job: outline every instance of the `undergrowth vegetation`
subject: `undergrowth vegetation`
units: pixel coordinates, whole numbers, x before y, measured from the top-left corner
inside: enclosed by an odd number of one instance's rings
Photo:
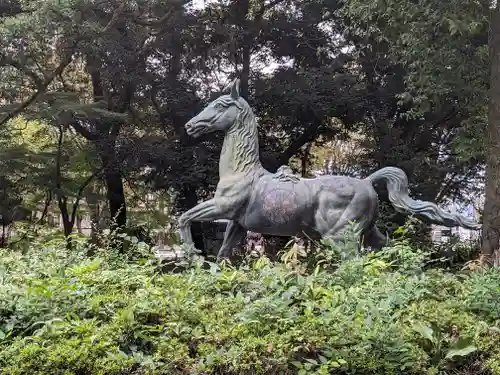
[[[282,262],[274,264],[263,258],[236,266],[194,263],[179,272],[167,273],[136,243],[141,257],[125,257],[108,248],[94,251],[90,258],[85,243],[78,244],[68,253],[62,240],[33,242],[30,248],[24,251],[2,250],[0,254],[0,375],[11,375],[190,374],[500,374],[500,274],[495,268],[458,273],[426,268],[428,255],[401,242],[379,253],[360,256],[328,245],[306,260],[294,248],[283,255]]]

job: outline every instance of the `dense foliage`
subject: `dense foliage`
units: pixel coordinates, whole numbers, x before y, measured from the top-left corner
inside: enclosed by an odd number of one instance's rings
[[[428,269],[426,254],[400,243],[376,255],[357,256],[331,246],[318,251],[306,263],[293,249],[283,255],[284,263],[272,264],[264,258],[237,267],[209,265],[203,268],[195,262],[176,273],[162,273],[158,264],[147,257],[147,250],[141,242],[132,248],[128,260],[106,247],[89,258],[82,242],[71,252],[66,251],[62,238],[43,242],[35,242],[26,253],[2,252],[0,256],[0,370],[1,375],[14,374],[265,374],[499,374],[500,306],[500,274],[492,269],[453,274],[437,269]]]

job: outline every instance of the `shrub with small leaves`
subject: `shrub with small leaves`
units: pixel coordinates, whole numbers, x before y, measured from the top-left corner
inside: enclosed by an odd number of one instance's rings
[[[498,374],[498,359],[500,299],[498,271],[491,270],[468,274],[452,274],[440,269],[425,270],[426,254],[401,243],[380,252],[361,255],[355,251],[348,257],[332,256],[340,249],[322,248],[327,252],[316,265],[296,256],[284,255],[285,262],[273,263],[265,257],[236,266],[194,263],[182,272],[173,274],[163,273],[156,262],[147,257],[122,259],[112,252],[96,251],[92,258],[86,257],[85,246],[76,246],[72,253],[64,250],[64,242],[55,241],[39,242],[25,253],[4,250],[0,251],[0,374],[62,374],[66,375],[99,374],[355,374],[456,374],[474,367],[476,374]]]

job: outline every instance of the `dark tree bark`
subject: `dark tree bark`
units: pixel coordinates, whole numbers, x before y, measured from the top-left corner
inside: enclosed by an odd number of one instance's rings
[[[127,219],[126,203],[122,176],[119,161],[117,160],[115,148],[116,140],[116,136],[108,137],[108,141],[100,145],[99,150],[103,168],[103,177],[106,187],[106,194],[109,204],[111,224],[111,229],[124,229],[126,225]]]
[[[99,197],[101,192],[97,184],[91,184],[90,188],[87,191],[85,197],[89,210],[91,225],[91,238],[90,242],[95,245],[99,246],[100,235],[105,227],[104,225],[105,213],[103,209],[100,204]]]
[[[120,164],[116,157],[116,149],[115,151],[116,141],[120,128],[120,124],[111,124],[101,123],[96,127],[99,134],[98,139],[99,144],[98,148],[104,169],[103,175],[107,190],[107,197],[109,204],[111,223],[112,229],[125,229],[127,217],[123,180],[120,171]],[[101,77],[97,61],[93,61],[93,59],[89,59],[89,68],[91,75],[94,93],[94,100],[97,101],[104,97],[104,91],[102,86]],[[124,93],[123,100],[119,104],[120,108],[116,111],[123,113],[128,107],[130,99],[130,95]],[[108,108],[112,110],[115,108]]]
[[[312,144],[308,143],[304,149],[301,156],[301,176],[303,177],[307,177],[308,173],[310,151]]]
[[[18,0],[2,0],[4,1],[0,1],[0,17],[5,17],[14,16],[18,14],[23,13],[23,11],[20,4]]]
[[[488,118],[487,139],[486,174],[486,193],[483,220],[482,247],[482,254],[485,260],[496,266],[500,266],[500,2],[497,2],[495,8],[491,10],[490,25],[490,37],[489,44],[491,69],[490,76],[490,98]]]
[[[117,229],[121,230],[125,228],[127,219],[126,204],[123,182],[120,168],[121,164],[116,155],[116,144],[121,126],[120,120],[96,119],[92,129],[82,124],[71,115],[67,113],[61,114],[60,122],[64,125],[70,125],[82,136],[95,144],[97,152],[102,162],[103,179],[107,189],[107,197],[109,204],[111,223],[111,229]],[[88,57],[87,65],[87,69],[91,77],[94,101],[97,102],[101,100],[106,96],[102,85],[99,61],[94,57]],[[125,84],[121,91],[118,104],[114,105],[108,100],[108,110],[120,113],[125,113],[129,107],[133,95],[134,89],[133,84]]]
[[[243,28],[243,43],[241,53],[241,62],[242,66],[240,78],[240,94],[245,100],[249,101],[249,90],[250,68],[251,52],[253,44],[253,37],[251,27],[251,22],[252,21],[248,20],[249,6],[250,5],[249,0],[240,0],[240,10],[242,15],[244,15],[241,20]]]
[[[111,226],[117,228],[125,228],[127,219],[126,210],[126,204],[123,185],[122,175],[114,162],[112,165],[105,168],[104,175],[104,179],[107,189],[107,198],[109,202],[110,215],[112,222]],[[104,164],[108,160],[103,157]]]

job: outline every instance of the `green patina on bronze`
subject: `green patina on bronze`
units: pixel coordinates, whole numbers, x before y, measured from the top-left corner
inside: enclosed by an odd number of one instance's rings
[[[330,175],[307,179],[294,175],[288,166],[283,166],[274,174],[264,169],[260,162],[257,121],[248,103],[239,94],[239,80],[235,80],[231,86],[230,95],[221,95],[185,125],[187,133],[194,137],[213,131],[224,131],[225,135],[219,163],[219,181],[213,198],[198,205],[184,213],[179,220],[181,239],[187,246],[194,246],[190,231],[191,221],[211,221],[223,219],[229,220],[224,239],[218,257],[225,257],[248,231],[265,234],[283,236],[305,235],[313,239],[327,238],[341,241],[352,222],[357,222],[359,230],[357,234],[364,245],[377,249],[383,246],[387,240],[375,225],[378,213],[378,197],[373,187],[374,182],[385,181],[390,201],[398,211],[416,216],[427,221],[451,227],[460,226],[475,230],[481,229],[481,225],[468,218],[443,210],[433,203],[411,199],[409,195],[407,176],[401,169],[393,167],[382,168],[364,179]]]

